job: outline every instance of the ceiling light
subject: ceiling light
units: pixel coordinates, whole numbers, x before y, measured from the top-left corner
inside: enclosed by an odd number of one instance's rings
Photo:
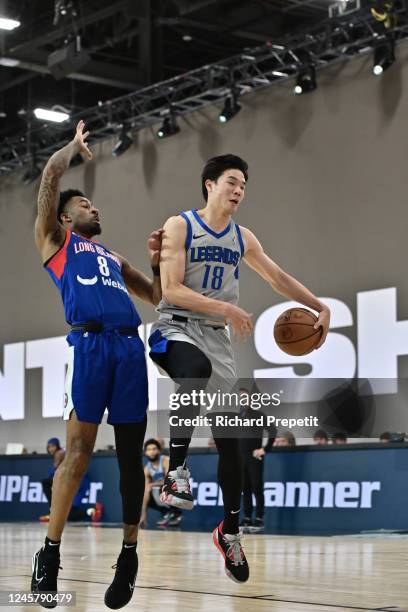
[[[124,153],[132,146],[133,142],[132,138],[126,130],[125,126],[123,126],[119,136],[119,139],[112,152],[113,157],[119,157]]]
[[[374,56],[373,75],[379,76],[393,64],[395,60],[394,44],[392,40],[387,42],[379,45],[375,48],[374,52]]]
[[[0,29],[7,30],[13,30],[21,25],[19,21],[6,18],[0,17]]]
[[[157,132],[157,137],[162,139],[176,134],[181,131],[177,123],[175,115],[171,114],[163,119],[163,123],[161,127]]]
[[[227,98],[225,102],[224,107],[218,117],[220,123],[226,123],[231,120],[235,116],[236,116],[241,109],[241,105],[239,103],[237,94],[233,93],[230,97]]]
[[[47,109],[39,108],[34,109],[34,114],[37,119],[59,123],[63,122],[69,119],[69,115],[66,113]]]
[[[299,95],[311,92],[317,89],[315,66],[308,66],[301,69],[298,73],[295,86],[293,90],[293,94]]]

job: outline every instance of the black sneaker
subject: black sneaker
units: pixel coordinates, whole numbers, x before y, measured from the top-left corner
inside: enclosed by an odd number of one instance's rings
[[[59,568],[60,558],[60,554],[50,554],[45,552],[43,547],[32,557],[32,570],[31,591],[34,593],[50,593],[57,594],[57,579]],[[49,601],[51,602],[40,602],[40,605],[45,608],[53,608],[57,606],[57,602]]]
[[[116,570],[114,578],[111,584],[108,588],[105,594],[105,605],[111,609],[119,609],[126,605],[132,598],[138,567],[138,560],[137,553],[130,555],[121,552],[116,563],[112,568]]]
[[[243,533],[249,533],[249,531],[252,526],[252,519],[249,517],[244,517],[239,526],[241,528],[242,528]]]
[[[222,530],[223,526],[223,522],[213,530],[213,540],[215,545],[224,557],[225,563],[225,574],[234,581],[240,583],[246,582],[249,577],[249,567],[243,550],[241,545],[242,533],[233,535],[231,534],[223,534]]]
[[[190,486],[189,482],[190,474],[189,470],[183,466],[179,466],[176,470],[167,473],[161,490],[160,499],[162,502],[180,509],[192,509],[194,505],[194,500],[190,490]]]
[[[182,519],[182,514],[179,512],[171,512],[169,518],[168,522],[168,526],[173,527],[177,526],[181,523]]]
[[[260,533],[264,531],[264,523],[262,518],[255,518],[253,525],[248,528],[249,533]]]

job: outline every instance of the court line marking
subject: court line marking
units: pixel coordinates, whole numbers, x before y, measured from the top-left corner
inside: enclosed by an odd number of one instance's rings
[[[196,594],[209,595],[221,597],[227,597],[245,599],[270,601],[274,601],[282,603],[289,603],[322,607],[328,607],[349,610],[362,610],[372,612],[380,612],[391,608],[383,607],[371,608],[354,606],[337,604],[332,604],[312,602],[303,601],[287,600],[274,597],[270,595],[243,595],[224,593],[208,592],[174,588],[160,585],[156,586],[145,586],[135,584],[135,588],[187,593]],[[57,577],[59,581],[67,581],[102,585],[109,586],[110,583],[78,579]],[[399,612],[400,608],[394,608],[395,612]],[[31,575],[24,575],[24,577],[32,578]]]

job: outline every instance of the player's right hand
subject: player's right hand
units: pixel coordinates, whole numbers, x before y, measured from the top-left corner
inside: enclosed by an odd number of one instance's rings
[[[146,514],[142,514],[140,519],[139,526],[141,528],[146,528],[148,527],[147,516]]]
[[[233,331],[234,335],[242,339],[245,339],[251,335],[253,331],[253,323],[251,319],[252,315],[248,313],[244,310],[237,306],[228,303],[226,314],[226,321],[231,327]]]
[[[92,158],[92,153],[89,148],[88,143],[86,143],[86,140],[89,135],[89,131],[84,132],[85,128],[85,122],[82,120],[80,120],[76,128],[76,133],[74,139],[74,141],[78,148],[78,152],[83,155],[89,160],[93,159]]]

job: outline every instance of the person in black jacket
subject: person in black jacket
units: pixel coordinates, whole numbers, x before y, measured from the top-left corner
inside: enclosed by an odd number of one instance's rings
[[[242,438],[239,440],[242,457],[243,469],[243,503],[244,517],[240,525],[246,532],[255,533],[263,531],[264,525],[264,456],[272,448],[276,434],[276,428],[266,426],[266,417],[260,410],[256,410],[250,407],[250,398],[247,406],[243,407],[241,411],[241,416],[245,418],[255,418],[264,417],[265,426],[252,427],[253,437],[249,438]],[[262,446],[264,430],[268,431],[268,440],[266,445]],[[250,396],[248,389],[241,388],[239,392],[241,396],[245,395]],[[256,504],[255,513],[255,518],[253,521],[253,495],[255,495]]]

